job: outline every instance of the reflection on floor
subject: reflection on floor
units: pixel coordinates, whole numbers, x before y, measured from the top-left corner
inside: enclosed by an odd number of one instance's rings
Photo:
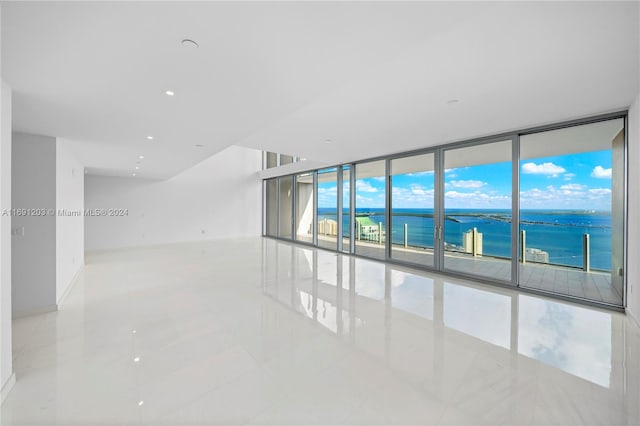
[[[622,295],[612,286],[610,273],[598,271],[586,272],[577,268],[545,264],[528,263],[520,266],[520,285],[526,287],[619,306],[622,306]],[[450,271],[480,276],[511,283],[511,260],[507,259],[485,256],[474,257],[465,254],[454,252],[445,252],[445,269]],[[433,251],[428,249],[394,246],[392,248],[392,258],[401,261],[429,267],[433,267]],[[358,241],[356,247],[356,254],[372,258],[384,259],[384,245]]]
[[[367,260],[266,239],[254,238],[102,252],[88,257],[85,271],[59,312],[17,320],[14,324],[14,355],[17,383],[2,407],[2,424],[475,424],[640,424],[640,329],[623,314],[593,309]]]

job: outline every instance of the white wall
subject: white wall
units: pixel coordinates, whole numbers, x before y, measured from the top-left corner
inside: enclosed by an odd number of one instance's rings
[[[640,262],[637,261],[640,257],[640,90],[629,110],[628,119],[628,195],[627,270],[627,311],[636,321],[640,326]],[[638,84],[640,88],[640,30],[638,36]],[[640,8],[638,8],[638,20],[640,23]]]
[[[629,190],[628,191],[628,232],[627,281],[627,295],[628,299],[627,308],[628,312],[640,323],[640,287],[640,252],[640,137],[640,93],[629,111],[628,122],[629,127],[628,132],[629,139],[628,144],[628,162],[629,166],[628,179]]]
[[[128,209],[128,216],[114,217],[85,217],[85,247],[86,251],[134,246],[261,235],[262,204],[261,183],[257,173],[261,168],[261,151],[232,146],[173,178],[166,181],[153,181],[136,178],[118,178],[87,175],[85,183],[85,209]]]
[[[82,215],[84,206],[84,166],[71,154],[69,142],[58,138],[56,146],[56,208],[58,213],[56,219],[56,304],[60,304],[76,275],[84,265],[84,219]],[[81,213],[77,216],[60,214],[61,210],[72,214]]]
[[[56,309],[56,219],[55,214],[48,213],[44,215],[24,215],[14,214],[12,221],[12,228],[14,232],[12,239],[12,308],[14,317],[49,311]],[[12,208],[17,209],[37,209],[38,213],[43,210],[56,209],[56,139],[52,137],[14,133],[12,151]]]
[[[0,378],[1,400],[5,397],[15,381],[12,365],[12,307],[11,234],[11,216],[0,214]],[[0,208],[4,210],[11,210],[11,159],[12,155],[11,126],[11,113],[12,109],[11,90],[3,81],[1,85],[0,120]]]

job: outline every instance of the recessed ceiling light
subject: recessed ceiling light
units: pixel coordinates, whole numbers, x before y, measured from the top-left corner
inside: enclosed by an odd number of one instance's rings
[[[198,48],[199,46],[199,44],[195,41],[191,39],[183,39],[181,42],[184,47],[191,48]]]
[[[152,136],[147,136],[148,141],[149,140],[153,140],[155,138]]]
[[[142,406],[144,403],[143,399],[142,401],[141,399],[138,403],[138,406]]]
[[[138,174],[135,173],[133,173],[132,176],[134,177]]]
[[[136,363],[140,361],[140,357],[136,357],[133,359],[133,363],[134,362]]]
[[[170,90],[166,90],[165,93],[166,95],[170,96],[174,96],[175,94],[174,92]]]
[[[140,154],[139,159],[144,159],[145,158],[142,154],[141,156]]]
[[[137,166],[136,165],[135,170],[139,170],[139,166]]]

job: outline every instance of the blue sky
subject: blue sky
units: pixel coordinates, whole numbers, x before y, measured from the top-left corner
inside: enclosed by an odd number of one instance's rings
[[[523,160],[520,164],[520,201],[522,209],[576,209],[609,211],[611,207],[611,150]],[[507,162],[445,170],[445,208],[489,208],[502,209],[511,207],[511,164]],[[393,176],[393,207],[398,208],[433,208],[434,172],[426,172]],[[357,179],[356,203],[358,207],[384,208],[384,177]],[[319,207],[336,207],[336,184],[332,183],[319,183]],[[349,190],[348,184],[344,184],[345,207],[348,203]]]
[[[522,208],[557,208],[611,211],[611,150],[601,151],[568,155],[521,162],[521,185],[520,192]]]

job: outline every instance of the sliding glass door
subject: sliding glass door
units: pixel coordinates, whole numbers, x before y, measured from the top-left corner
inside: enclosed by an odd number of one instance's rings
[[[317,216],[317,244],[319,247],[337,250],[338,224],[337,168],[330,168],[332,169],[319,170],[317,176],[318,183],[317,186],[318,197]]]
[[[295,237],[297,241],[302,241],[308,243],[313,243],[314,213],[314,188],[313,173],[304,173],[296,176],[295,183],[296,188],[295,192],[296,214],[295,229],[296,227]]]
[[[435,221],[434,202],[435,198],[434,153],[411,156],[391,160],[391,249],[391,259],[434,268],[434,253],[435,243],[434,239]]]
[[[387,235],[386,212],[386,173],[385,160],[357,164],[355,169],[356,181],[355,189],[356,193],[355,218],[354,228],[355,234],[355,250],[356,254],[374,258],[385,259],[385,247]]]
[[[342,222],[343,223],[342,230],[342,251],[349,254],[350,248],[351,225],[350,208],[350,204],[351,193],[350,182],[351,170],[350,166],[343,166],[342,178],[343,180],[342,187]]]
[[[599,122],[534,133],[521,136],[520,155],[520,286],[615,305],[623,305],[624,201],[624,120],[619,118]]]
[[[511,283],[512,233],[512,139],[495,142],[477,144],[443,151],[444,159],[444,169],[442,175],[444,191],[443,195],[444,241],[442,241],[444,254],[443,269],[459,273],[487,278],[500,282]]]
[[[277,199],[278,185],[278,179],[276,178],[265,180],[265,206],[266,214],[265,233],[266,235],[275,237],[279,234],[277,232],[278,222],[278,203]]]
[[[319,247],[382,260],[390,260],[501,284],[507,284],[608,305],[624,306],[625,217],[625,116],[608,116],[577,124],[571,123],[556,127],[432,148],[419,152],[288,176],[265,180],[265,235],[313,243]]]
[[[279,177],[279,220],[278,237],[286,239],[292,239],[293,215],[293,177],[291,176]]]

